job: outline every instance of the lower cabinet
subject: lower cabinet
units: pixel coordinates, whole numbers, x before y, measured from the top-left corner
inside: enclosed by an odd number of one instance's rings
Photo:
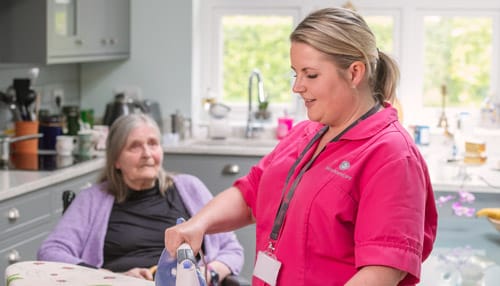
[[[261,158],[260,156],[247,156],[195,154],[188,154],[166,153],[164,159],[164,166],[167,171],[185,173],[197,176],[201,180],[202,180],[212,193],[216,195],[230,186],[238,178],[244,175],[250,170],[251,166],[255,165]],[[236,234],[245,251],[245,262],[241,276],[249,280],[251,280],[253,270],[255,254],[255,225],[250,225],[236,231]]]
[[[39,247],[55,225],[61,216],[63,203],[62,202],[62,192],[65,190],[72,190],[77,193],[82,189],[88,186],[96,181],[98,174],[96,171],[67,180],[15,197],[0,202],[0,212],[1,216],[0,223],[0,271],[4,272],[9,265],[20,261],[35,260],[37,251]]]
[[[43,225],[26,231],[18,235],[2,241],[0,248],[0,257],[2,258],[0,261],[0,268],[5,274],[5,269],[11,264],[22,261],[36,260],[36,254],[38,249],[45,238],[46,238],[50,231],[48,227]]]

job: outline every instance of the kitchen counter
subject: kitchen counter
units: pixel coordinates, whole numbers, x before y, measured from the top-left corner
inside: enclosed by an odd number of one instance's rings
[[[174,145],[165,145],[164,148],[166,154],[172,153],[173,154],[192,154],[215,155],[229,155],[252,156],[263,156],[271,152],[278,143],[280,141],[273,139],[240,139],[232,138],[230,139],[215,140],[203,139],[195,139],[182,141]]]
[[[427,150],[422,150],[428,164],[434,189],[438,191],[455,191],[462,190],[486,193],[500,193],[500,171],[498,167],[496,158],[489,158],[486,164],[479,166],[469,166],[465,168],[467,176],[459,176],[460,165],[456,163],[447,163],[439,156],[428,154]],[[95,159],[62,169],[54,171],[24,171],[0,170],[0,201],[16,196],[94,171],[104,166],[104,158],[100,157]],[[234,155],[239,156],[264,156],[270,152],[279,141],[270,139],[260,140],[256,139],[250,140],[241,139],[233,140],[193,140],[183,141],[174,146],[164,146],[166,157],[170,154]]]
[[[491,193],[500,193],[500,167],[498,162],[500,158],[493,157],[488,159],[485,165],[477,166],[463,166],[458,163],[447,163],[443,155],[442,150],[433,150],[426,148],[422,148],[421,151],[425,158],[428,165],[432,183],[435,190],[446,191],[455,191],[462,190]],[[180,142],[174,146],[164,146],[166,157],[168,154],[215,155],[257,156],[263,156],[272,151],[278,140],[262,139],[235,139],[217,140],[199,139],[197,140],[189,140]]]
[[[70,179],[98,170],[104,166],[105,159],[100,157],[95,159],[79,163],[65,168],[52,171],[33,171],[11,170],[0,170],[0,201],[1,201],[33,191]]]

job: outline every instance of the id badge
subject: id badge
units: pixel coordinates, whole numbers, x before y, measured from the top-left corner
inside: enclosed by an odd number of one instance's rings
[[[253,275],[271,286],[275,286],[280,268],[282,263],[268,253],[259,250],[257,257],[254,270]]]

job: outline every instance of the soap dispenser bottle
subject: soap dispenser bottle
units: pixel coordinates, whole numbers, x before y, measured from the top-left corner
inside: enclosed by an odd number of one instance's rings
[[[284,116],[278,118],[278,123],[276,131],[276,135],[277,139],[281,140],[283,138],[287,136],[292,127],[293,123],[293,118],[289,117],[286,109],[284,112]]]

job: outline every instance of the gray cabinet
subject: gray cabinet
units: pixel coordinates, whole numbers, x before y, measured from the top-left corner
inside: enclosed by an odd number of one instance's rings
[[[164,167],[169,171],[185,173],[194,175],[201,179],[213,194],[216,195],[230,186],[238,178],[246,174],[252,166],[260,160],[261,156],[244,156],[222,155],[175,154],[166,153],[164,160]],[[241,275],[250,281],[252,276],[255,252],[255,225],[251,225],[236,231],[236,234],[245,251],[245,261],[243,270]]]
[[[43,188],[0,202],[0,269],[3,271],[7,266],[16,262],[36,259],[36,252],[40,245],[60,218],[62,209],[62,197],[61,195],[64,190],[71,190],[78,192],[83,188],[96,181],[99,172],[95,171],[75,178],[57,183],[49,187]]]
[[[0,34],[6,35],[0,48],[0,62],[56,64],[61,63],[74,63],[120,59],[128,58],[130,53],[130,0],[26,0],[22,1],[14,0],[2,0],[0,4]]]

